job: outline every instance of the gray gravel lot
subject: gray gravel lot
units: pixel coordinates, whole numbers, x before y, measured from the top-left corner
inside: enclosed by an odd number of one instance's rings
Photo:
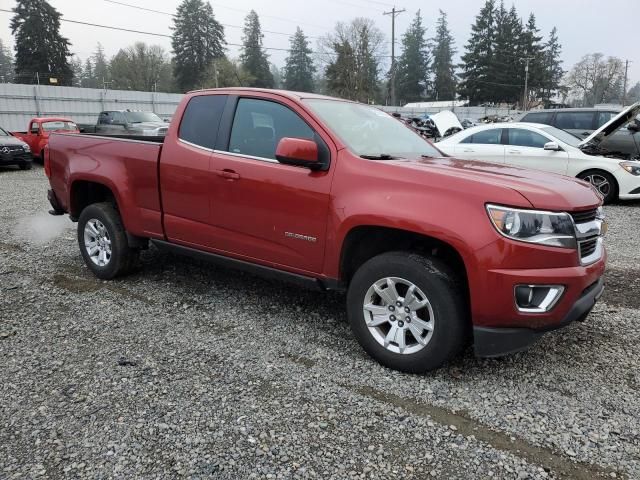
[[[450,366],[425,376],[401,374],[379,366],[361,351],[346,325],[343,295],[311,292],[152,250],[144,253],[140,272],[112,283],[99,281],[84,266],[76,244],[74,225],[67,218],[47,216],[45,173],[37,165],[31,172],[0,168],[0,478],[158,478],[162,477],[225,478],[516,478],[640,478],[640,300],[635,293],[640,283],[640,203],[606,207],[609,218],[607,292],[587,321],[548,335],[530,351],[499,360],[478,360],[468,351]]]

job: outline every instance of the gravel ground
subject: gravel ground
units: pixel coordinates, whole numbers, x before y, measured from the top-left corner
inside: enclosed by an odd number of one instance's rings
[[[610,222],[607,292],[587,321],[546,336],[530,351],[499,360],[478,360],[468,351],[448,367],[424,376],[402,374],[380,367],[362,352],[348,330],[342,295],[310,292],[225,269],[212,267],[151,249],[144,253],[140,272],[112,283],[99,281],[84,266],[76,245],[74,225],[66,218],[48,216],[44,173],[38,166],[29,172],[0,168],[0,478],[64,477],[83,478],[161,477],[226,478],[506,478],[640,478],[640,298],[632,294],[639,282],[640,203],[606,207]]]

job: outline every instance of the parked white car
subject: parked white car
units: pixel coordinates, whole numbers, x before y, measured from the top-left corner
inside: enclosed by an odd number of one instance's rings
[[[640,199],[640,160],[622,160],[614,155],[607,157],[607,152],[598,147],[600,143],[640,113],[640,102],[630,107],[597,130],[586,139],[582,140],[567,132],[547,125],[530,123],[496,123],[469,128],[437,143],[437,147],[445,153],[457,158],[470,159],[498,163],[503,163],[572,176],[588,181],[598,189],[603,196],[605,203],[620,199]]]

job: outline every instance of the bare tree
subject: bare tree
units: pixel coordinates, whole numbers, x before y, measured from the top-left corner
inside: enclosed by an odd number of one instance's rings
[[[614,57],[605,57],[600,52],[584,56],[571,70],[566,78],[566,85],[571,91],[574,96],[578,97],[583,106],[592,106],[599,103],[618,101],[624,78],[624,64],[621,59]]]

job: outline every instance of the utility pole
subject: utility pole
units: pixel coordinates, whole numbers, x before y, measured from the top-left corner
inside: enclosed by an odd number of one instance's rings
[[[390,12],[383,12],[383,15],[390,15],[392,20],[391,55],[391,101],[393,106],[396,106],[395,77],[396,75],[395,60],[395,20],[398,15],[406,11],[406,9],[398,10],[394,6]]]
[[[627,84],[628,78],[628,72],[629,60],[625,60],[625,69],[624,82],[622,100],[622,106],[624,107],[626,104]]]
[[[525,64],[525,83],[524,87],[523,104],[523,110],[526,111],[528,110],[528,101],[529,97],[528,88],[529,64],[529,63],[532,58],[530,57],[526,57],[524,58]]]

